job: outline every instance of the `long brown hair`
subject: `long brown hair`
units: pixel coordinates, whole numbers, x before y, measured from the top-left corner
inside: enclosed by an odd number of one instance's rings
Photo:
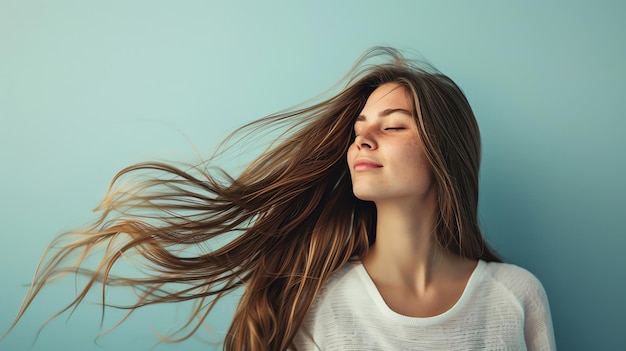
[[[437,242],[447,250],[462,257],[499,260],[483,240],[477,221],[478,177],[480,158],[480,138],[476,120],[464,95],[452,80],[427,65],[418,65],[406,59],[395,49],[376,47],[365,53],[343,80],[345,87],[328,99],[266,117],[243,127],[234,133],[243,141],[246,136],[276,127],[285,130],[272,145],[235,178],[213,165],[213,158],[200,165],[184,166],[160,162],[142,163],[128,167],[117,174],[100,206],[98,219],[86,229],[63,234],[55,239],[45,253],[32,285],[17,316],[16,322],[44,286],[68,273],[83,274],[88,278],[83,288],[60,314],[80,304],[89,290],[102,285],[102,305],[106,304],[104,286],[131,286],[137,293],[137,302],[127,307],[131,313],[140,306],[194,300],[191,316],[170,341],[185,340],[199,328],[219,298],[241,287],[243,292],[224,343],[224,350],[286,350],[319,292],[330,276],[348,261],[362,257],[375,240],[376,211],[372,203],[359,200],[353,195],[345,154],[353,138],[353,124],[370,94],[381,84],[395,82],[404,85],[412,97],[420,134],[438,186]],[[120,259],[138,254],[146,275],[141,277],[113,276],[110,271]],[[86,268],[86,262],[98,249],[102,250],[95,267]],[[226,243],[210,248],[220,238],[227,238]]]

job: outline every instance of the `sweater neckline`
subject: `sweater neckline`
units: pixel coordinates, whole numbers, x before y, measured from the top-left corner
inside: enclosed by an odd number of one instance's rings
[[[464,307],[478,284],[483,274],[486,264],[484,260],[479,260],[477,265],[470,276],[461,296],[451,308],[441,314],[429,317],[413,317],[400,314],[394,311],[388,306],[361,262],[358,262],[355,268],[359,277],[364,285],[366,290],[370,296],[377,308],[386,316],[401,323],[412,325],[432,325],[441,323],[449,319]]]

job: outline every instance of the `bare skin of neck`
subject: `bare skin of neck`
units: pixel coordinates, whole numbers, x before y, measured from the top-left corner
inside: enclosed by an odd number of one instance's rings
[[[413,317],[429,317],[438,315],[450,309],[459,300],[478,261],[460,258],[443,250],[435,241],[433,220],[434,206],[418,206],[395,201],[389,203],[377,202],[377,216],[376,241],[362,261],[364,266],[389,308],[400,314]],[[434,204],[434,200],[426,203]]]

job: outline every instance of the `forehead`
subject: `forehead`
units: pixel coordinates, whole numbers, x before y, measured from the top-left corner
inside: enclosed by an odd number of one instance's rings
[[[385,83],[374,90],[368,98],[363,110],[364,114],[370,110],[374,110],[390,108],[400,108],[412,111],[412,102],[408,93],[405,87],[397,83]]]

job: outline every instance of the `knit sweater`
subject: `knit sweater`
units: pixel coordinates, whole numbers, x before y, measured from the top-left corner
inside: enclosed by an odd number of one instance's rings
[[[511,264],[479,261],[467,284],[461,297],[451,309],[437,316],[422,318],[404,316],[395,312],[388,307],[361,262],[348,263],[332,276],[312,307],[293,342],[299,351],[312,350],[478,350],[556,350],[552,324],[546,293],[538,279],[527,270]]]

